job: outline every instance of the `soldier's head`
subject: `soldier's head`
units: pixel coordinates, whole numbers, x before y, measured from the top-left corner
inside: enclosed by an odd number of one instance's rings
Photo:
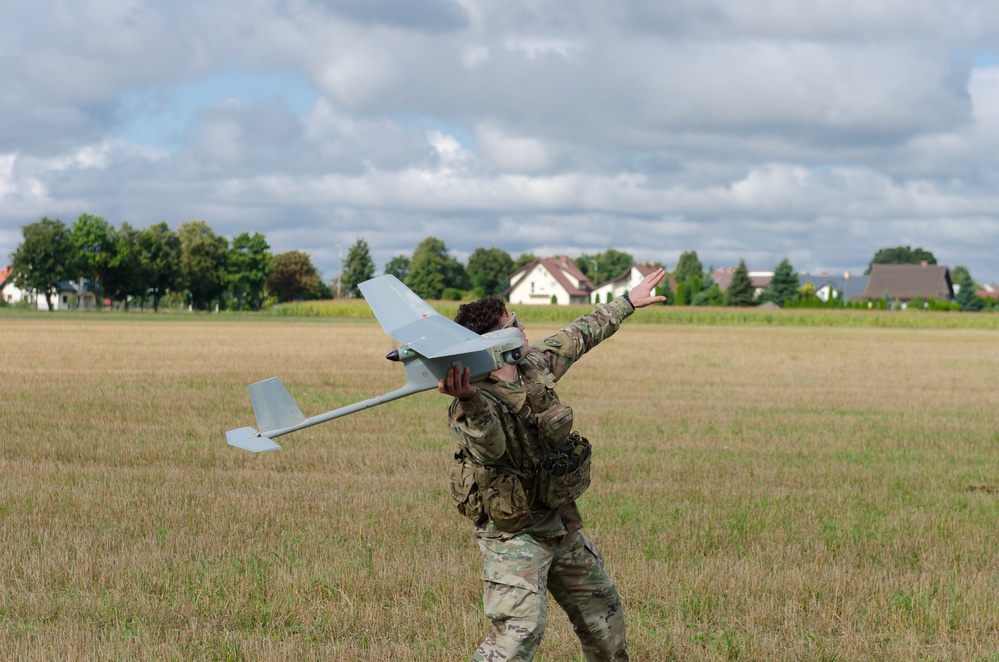
[[[509,316],[506,310],[505,302],[501,297],[495,295],[472,302],[460,305],[454,321],[460,325],[480,335],[499,329]]]

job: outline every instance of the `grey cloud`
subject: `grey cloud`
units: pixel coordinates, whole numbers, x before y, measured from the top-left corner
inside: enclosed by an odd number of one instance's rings
[[[464,29],[468,24],[468,15],[461,5],[450,0],[311,0],[314,4],[323,8],[331,13],[365,25],[373,25],[393,27],[432,33],[449,32]]]

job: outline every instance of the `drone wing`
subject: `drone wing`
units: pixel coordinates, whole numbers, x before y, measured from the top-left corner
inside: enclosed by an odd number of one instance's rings
[[[496,342],[481,336],[442,316],[393,275],[384,275],[362,282],[358,286],[382,327],[387,334],[427,358],[435,358],[472,352],[492,347]]]

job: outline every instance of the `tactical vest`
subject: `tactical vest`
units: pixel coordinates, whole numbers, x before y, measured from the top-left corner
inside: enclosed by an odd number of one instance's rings
[[[532,509],[556,509],[578,498],[590,484],[590,445],[587,439],[572,431],[573,413],[569,406],[561,404],[554,389],[555,379],[538,352],[531,352],[519,366],[527,388],[516,390],[488,381],[476,384],[484,396],[498,403],[506,439],[506,452],[500,465],[485,466],[478,463],[463,449],[456,453],[450,481],[452,496],[459,511],[479,524],[491,519],[502,532],[517,532],[533,523]]]

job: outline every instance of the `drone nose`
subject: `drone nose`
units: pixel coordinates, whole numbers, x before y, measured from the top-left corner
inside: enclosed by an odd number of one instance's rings
[[[386,355],[386,358],[391,361],[400,361],[401,359],[400,354],[398,349],[395,349]]]

